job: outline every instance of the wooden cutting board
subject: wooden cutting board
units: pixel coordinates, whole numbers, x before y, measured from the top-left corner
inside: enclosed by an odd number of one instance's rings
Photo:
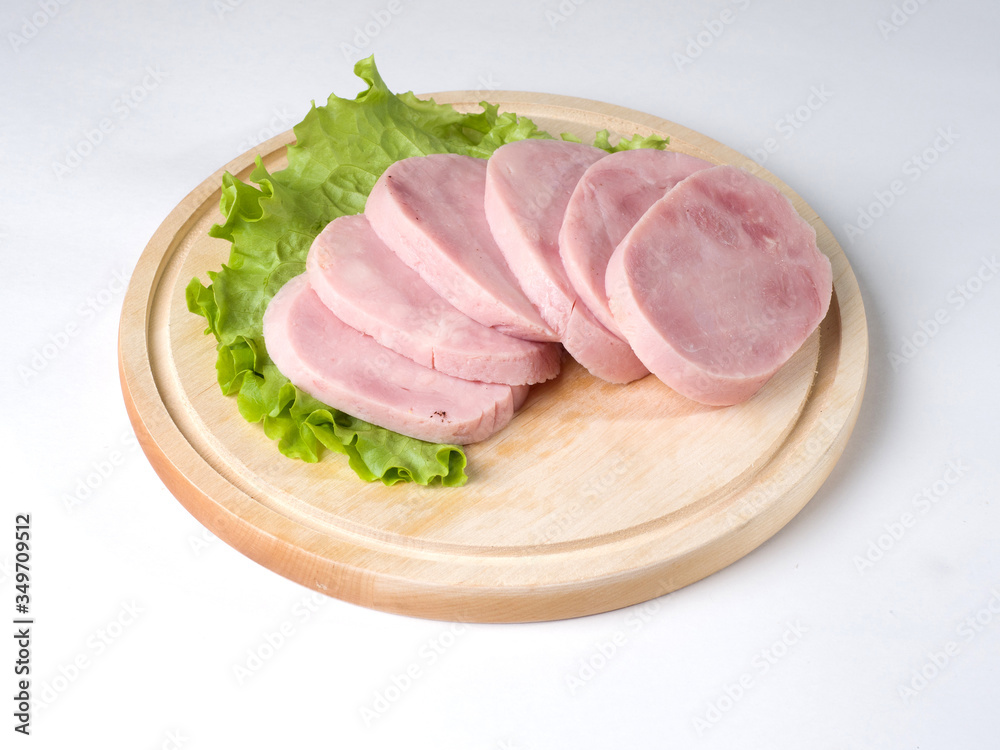
[[[380,610],[442,620],[497,622],[551,620],[605,611],[647,600],[699,580],[746,555],[785,525],[815,493],[841,454],[858,415],[867,374],[868,344],[865,314],[856,279],[840,246],[813,210],[780,180],[735,151],[693,131],[652,116],[593,101],[542,94],[495,92],[490,99],[553,133],[571,132],[589,141],[598,130],[671,136],[670,149],[745,168],[779,187],[817,231],[820,249],[833,261],[835,295],[824,324],[783,369],[749,402],[728,408],[705,407],[678,396],[651,376],[623,387],[600,382],[569,359],[560,378],[532,389],[528,402],[508,427],[487,441],[468,447],[470,481],[462,488],[387,487],[358,480],[342,456],[329,453],[316,465],[284,458],[259,426],[246,423],[215,383],[215,340],[203,334],[204,320],[186,310],[183,288],[192,277],[206,278],[228,258],[229,244],[206,234],[217,219],[223,169],[246,180],[258,152],[271,173],[284,167],[291,130],[266,142],[211,175],[170,213],[139,258],[124,302],[119,340],[120,374],[127,409],[143,449],[161,479],[182,504],[215,535],[273,571],[326,594]],[[463,111],[477,109],[473,92],[451,92],[432,96]]]

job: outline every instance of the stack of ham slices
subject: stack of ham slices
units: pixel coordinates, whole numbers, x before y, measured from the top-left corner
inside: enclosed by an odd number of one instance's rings
[[[264,337],[272,361],[297,387],[333,407],[399,433],[434,442],[466,444],[483,440],[505,426],[527,396],[528,387],[558,375],[562,347],[593,375],[613,383],[628,383],[651,372],[680,394],[705,404],[728,405],[749,399],[800,347],[827,313],[832,291],[831,263],[817,248],[815,232],[776,188],[736,167],[718,166],[684,154],[646,149],[610,154],[591,146],[556,140],[525,140],[500,147],[488,161],[449,153],[406,159],[389,166],[370,193],[364,214],[337,218],[315,240],[307,257],[307,272],[287,283],[270,302],[264,317]]]

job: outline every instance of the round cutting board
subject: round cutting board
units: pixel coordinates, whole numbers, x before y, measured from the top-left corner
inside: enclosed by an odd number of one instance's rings
[[[331,596],[385,611],[446,620],[496,622],[551,620],[605,611],[647,600],[701,579],[747,554],[783,527],[815,493],[841,454],[858,415],[867,373],[868,345],[865,315],[856,279],[841,248],[815,212],[781,181],[735,151],[693,131],[652,116],[588,100],[530,93],[496,92],[492,101],[554,133],[570,132],[589,142],[597,130],[670,136],[670,149],[744,168],[779,187],[817,231],[819,247],[832,260],[835,291],[830,310],[819,330],[752,400],[730,408],[706,407],[679,396],[651,376],[623,387],[598,381],[568,358],[558,379],[535,387],[512,423],[493,438],[467,448],[470,481],[459,489],[361,482],[339,454],[327,453],[316,465],[284,458],[258,425],[247,424],[215,383],[215,340],[203,334],[204,320],[185,309],[184,285],[227,261],[230,244],[206,234],[217,219],[222,169],[247,179],[258,151],[271,173],[284,167],[291,130],[268,141],[211,175],[175,208],[156,232],[138,262],[124,302],[119,341],[120,374],[127,409],[141,445],[156,471],[177,499],[216,536],[273,571]],[[473,92],[452,92],[432,96],[463,111],[478,110]]]

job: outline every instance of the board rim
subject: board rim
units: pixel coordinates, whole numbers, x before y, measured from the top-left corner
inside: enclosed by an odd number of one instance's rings
[[[827,432],[818,455],[812,455],[791,490],[765,498],[748,499],[748,508],[727,508],[735,520],[728,532],[652,565],[596,579],[487,589],[480,586],[441,586],[352,565],[315,552],[321,546],[314,533],[271,510],[253,506],[253,500],[231,484],[184,440],[155,384],[149,350],[149,314],[163,271],[173,249],[172,240],[197,218],[199,208],[217,192],[225,170],[237,174],[251,167],[256,152],[278,160],[294,135],[287,130],[239,156],[201,182],[170,213],[151,238],[135,268],[124,300],[119,331],[119,374],[128,414],[146,456],[173,495],[210,531],[247,556],[286,577],[317,590],[371,608],[433,619],[498,622],[560,619],[611,610],[643,601],[692,583],[746,555],[788,523],[814,495],[842,453],[859,412],[867,376],[868,350],[867,324],[857,281],[840,245],[830,234],[837,315],[835,332],[825,320],[822,337],[837,336],[836,371],[816,376],[832,378],[824,394],[830,403],[822,416]],[[488,97],[504,109],[536,118],[548,113],[561,118],[595,119],[616,133],[667,134],[723,161],[742,167],[775,184],[812,214],[806,217],[819,231],[830,231],[808,204],[781,180],[734,150],[702,134],[653,115],[576,97],[499,90]],[[460,112],[477,109],[475,92],[453,91],[428,95],[436,101],[454,105]],[[864,357],[850,359],[843,356],[845,330]],[[802,413],[786,442],[807,422]],[[219,497],[219,479],[232,491]],[[805,410],[817,408],[810,393]],[[764,474],[756,475],[755,482],[768,482]],[[701,514],[694,513],[691,522],[697,523]]]

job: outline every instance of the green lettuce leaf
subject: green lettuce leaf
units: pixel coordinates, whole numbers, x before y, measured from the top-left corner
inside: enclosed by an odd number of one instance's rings
[[[187,307],[207,320],[206,332],[217,338],[217,378],[224,395],[235,395],[240,414],[251,423],[259,423],[284,455],[315,463],[325,448],[346,455],[350,467],[365,481],[379,480],[388,485],[403,481],[458,487],[466,482],[466,456],[459,446],[430,444],[372,425],[313,399],[288,381],[269,359],[262,333],[262,315],[269,301],[285,282],[304,271],[306,255],[313,240],[328,223],[339,216],[362,212],[369,192],[382,172],[396,160],[435,153],[458,153],[485,159],[503,144],[528,138],[552,138],[529,120],[484,102],[480,113],[460,114],[449,106],[418,99],[412,92],[396,95],[388,89],[370,57],[355,64],[355,72],[368,86],[353,101],[332,95],[325,106],[314,106],[294,130],[296,142],[288,147],[288,168],[270,175],[258,156],[250,178],[256,187],[225,173],[220,208],[224,220],[211,228],[210,235],[232,242],[229,260],[218,272],[208,272],[209,286],[193,278],[186,289]],[[611,146],[607,131],[600,132],[594,144],[610,152],[639,147],[665,148],[665,139],[635,136]]]
[[[593,145],[611,153],[642,148],[665,149],[670,140],[653,135],[643,136],[636,134],[629,139],[621,138],[617,144],[613,145],[609,141],[610,136],[608,130],[601,130],[596,134],[595,141]]]

